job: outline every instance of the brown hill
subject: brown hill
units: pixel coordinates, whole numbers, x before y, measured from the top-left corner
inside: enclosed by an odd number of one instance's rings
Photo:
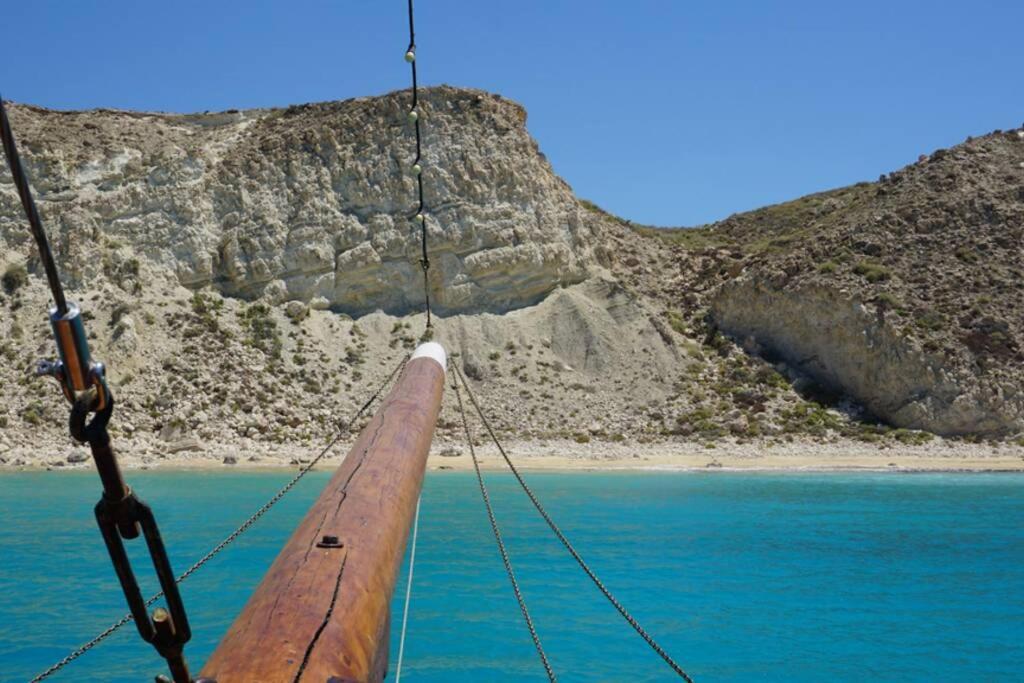
[[[1024,430],[1024,310],[1024,130],[994,133],[933,154],[874,183],[865,183],[734,216],[705,228],[661,234],[679,258],[680,274],[658,294],[666,301],[681,300],[692,315],[702,315],[706,306],[713,324],[757,354],[784,360],[795,373],[808,375],[830,391],[850,397],[889,423],[946,434],[1008,434]],[[693,289],[707,294],[696,302]]]

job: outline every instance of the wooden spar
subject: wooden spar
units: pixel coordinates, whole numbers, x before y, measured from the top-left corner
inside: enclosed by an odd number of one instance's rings
[[[318,499],[284,547],[239,616],[203,668],[201,676],[216,679],[217,683],[276,683],[298,681],[346,683],[383,680],[387,670],[391,599],[423,480],[426,462],[440,406],[445,374],[445,352],[438,343],[426,343],[417,348],[397,382]]]

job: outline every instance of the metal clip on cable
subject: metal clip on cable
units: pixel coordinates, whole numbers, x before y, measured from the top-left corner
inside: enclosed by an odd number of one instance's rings
[[[53,376],[59,383],[63,392],[69,403],[75,404],[75,396],[90,389],[95,389],[98,402],[95,410],[101,411],[105,408],[108,396],[104,379],[105,369],[102,363],[96,363],[92,361],[80,307],[73,302],[67,302],[67,309],[62,312],[56,307],[49,309],[50,322],[60,359],[56,361],[41,360],[37,366],[37,374]]]

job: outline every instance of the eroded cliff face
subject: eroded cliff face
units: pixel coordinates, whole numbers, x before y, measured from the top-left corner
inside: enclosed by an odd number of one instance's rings
[[[741,341],[753,352],[782,360],[797,373],[807,375],[837,394],[845,395],[893,425],[948,435],[985,434],[991,435],[1010,434],[1024,430],[1024,393],[1019,383],[1009,380],[992,382],[925,350],[920,341],[901,333],[893,323],[894,314],[882,308],[866,305],[855,293],[826,286],[809,284],[794,288],[780,288],[769,281],[746,275],[726,283],[718,292],[712,306],[712,315],[722,331]]]
[[[67,275],[74,284],[86,285],[104,270],[133,270],[138,258],[174,273],[180,283],[195,290],[210,284],[229,296],[278,302],[295,299],[357,316],[376,310],[399,314],[421,308],[423,288],[415,198],[414,139],[406,117],[409,95],[404,92],[387,96],[269,110],[181,116],[107,111],[64,113],[12,106],[11,120],[20,139],[43,216],[51,230]],[[425,157],[423,161],[433,304],[440,313],[510,310],[532,304],[557,287],[580,282],[590,274],[600,221],[578,205],[569,187],[555,175],[525,128],[526,112],[516,103],[478,91],[439,87],[421,92]],[[25,231],[5,168],[0,175],[0,237],[7,246],[25,246]]]

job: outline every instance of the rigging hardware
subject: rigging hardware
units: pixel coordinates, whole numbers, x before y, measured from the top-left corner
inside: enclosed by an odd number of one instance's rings
[[[0,135],[11,173],[42,260],[55,305],[48,313],[60,360],[40,362],[36,373],[54,376],[71,405],[69,427],[71,434],[77,441],[89,444],[103,487],[103,494],[95,509],[95,516],[123,592],[141,637],[152,645],[166,661],[176,683],[192,683],[183,652],[191,634],[186,613],[152,509],[137,497],[124,480],[111,445],[107,428],[114,406],[114,399],[106,383],[104,365],[92,360],[80,307],[66,299],[48,239],[30,189],[27,175],[22,164],[5,106],[0,97]],[[158,609],[151,619],[142,596],[123,542],[137,537],[142,533],[168,607]],[[96,414],[87,422],[90,413]]]

